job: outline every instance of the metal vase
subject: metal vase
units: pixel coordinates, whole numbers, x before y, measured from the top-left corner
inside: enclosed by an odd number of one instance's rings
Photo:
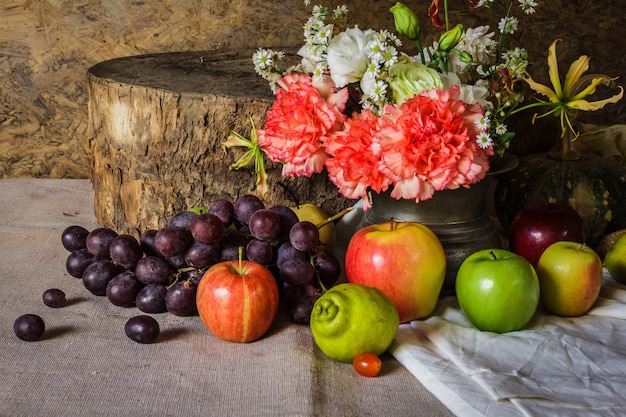
[[[455,294],[455,284],[457,271],[466,257],[478,250],[492,248],[503,248],[503,241],[501,235],[486,209],[487,198],[493,182],[498,175],[513,169],[517,166],[518,160],[514,155],[505,154],[492,168],[483,180],[469,187],[435,192],[431,199],[417,203],[413,200],[396,200],[390,196],[391,190],[381,193],[371,193],[372,207],[363,214],[359,227],[385,222],[392,218],[397,221],[410,221],[422,223],[430,228],[440,240],[446,254],[446,275],[441,294],[443,296]]]

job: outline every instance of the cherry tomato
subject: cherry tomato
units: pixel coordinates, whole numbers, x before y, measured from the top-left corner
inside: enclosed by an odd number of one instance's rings
[[[381,359],[377,356],[371,353],[364,353],[357,355],[353,361],[353,366],[357,373],[363,376],[370,377],[374,377],[378,375],[381,369],[382,365]]]

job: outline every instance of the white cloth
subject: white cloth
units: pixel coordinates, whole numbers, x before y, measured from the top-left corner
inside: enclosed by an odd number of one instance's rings
[[[431,318],[402,325],[390,352],[452,411],[459,416],[483,415],[488,416],[623,416],[626,410],[626,308],[626,287],[613,282],[605,271],[605,285],[596,306],[585,316],[574,318],[563,318],[548,314],[541,309],[523,330],[502,334],[479,331],[467,321],[453,296],[441,300]]]

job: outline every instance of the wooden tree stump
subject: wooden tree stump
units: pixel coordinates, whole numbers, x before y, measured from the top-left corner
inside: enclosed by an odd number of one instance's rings
[[[231,149],[225,154],[221,146],[231,129],[247,136],[251,128],[249,116],[259,128],[274,98],[266,82],[254,72],[251,56],[253,51],[185,52],[135,56],[102,62],[88,69],[90,146],[96,218],[100,224],[120,232],[135,234],[164,226],[172,215],[179,211],[195,207],[206,207],[213,199],[224,198],[234,201],[241,195],[255,193],[255,177],[250,169],[231,171],[228,167],[240,157],[243,150]],[[281,204],[292,206],[305,202],[319,205],[332,214],[354,203],[342,197],[324,173],[309,178],[281,178],[281,166],[267,162],[270,192],[265,200],[266,206]]]

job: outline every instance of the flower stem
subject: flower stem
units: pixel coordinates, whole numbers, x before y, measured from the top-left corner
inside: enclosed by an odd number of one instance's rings
[[[548,157],[555,160],[560,161],[570,161],[577,160],[581,159],[582,155],[580,151],[574,146],[574,142],[572,139],[572,134],[570,129],[566,129],[563,133],[557,140],[553,147],[548,151]]]

